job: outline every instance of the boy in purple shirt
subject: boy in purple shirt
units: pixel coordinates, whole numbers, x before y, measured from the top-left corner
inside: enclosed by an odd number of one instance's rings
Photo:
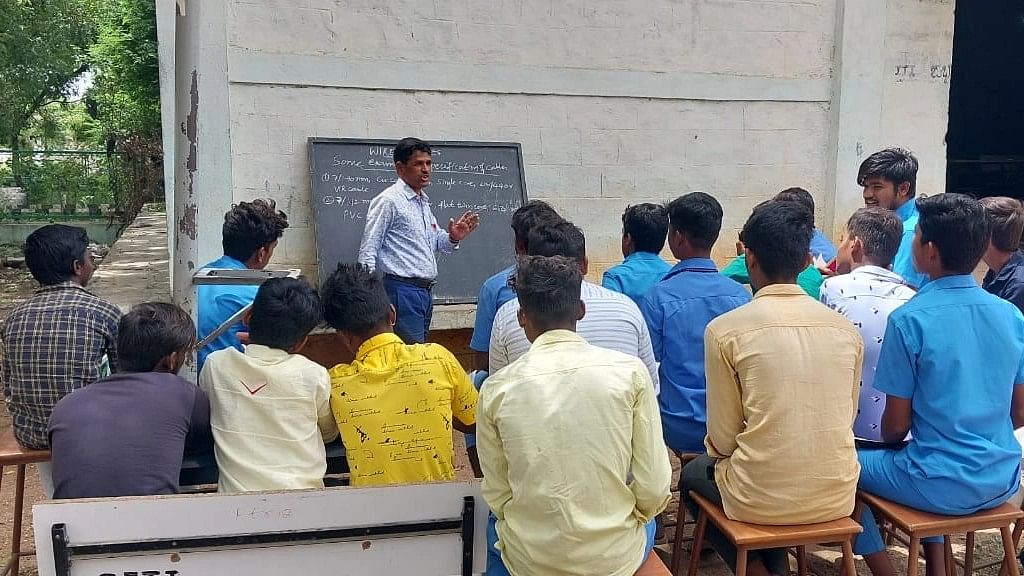
[[[169,494],[178,493],[178,480],[184,452],[210,449],[209,403],[206,394],[195,385],[176,375],[195,343],[195,326],[187,313],[171,303],[145,303],[138,305],[121,320],[118,333],[120,372],[67,395],[54,408],[49,424],[49,430],[55,498],[82,498]]]

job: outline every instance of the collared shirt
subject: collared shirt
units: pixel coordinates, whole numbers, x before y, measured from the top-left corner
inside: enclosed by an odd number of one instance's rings
[[[515,293],[509,285],[509,278],[515,274],[516,266],[510,266],[487,279],[482,285],[478,297],[474,328],[469,346],[473,351],[485,353],[489,351],[491,333],[497,311],[507,302],[516,298]]]
[[[634,252],[625,258],[623,263],[610,268],[604,273],[602,283],[603,287],[627,295],[638,304],[647,292],[668,273],[672,267],[657,254],[646,252]]]
[[[893,271],[905,280],[908,284],[917,289],[922,288],[929,281],[927,276],[918,272],[914,266],[912,252],[912,245],[919,219],[919,214],[916,202],[916,198],[912,198],[894,211],[903,223],[903,233],[899,247],[892,266]]]
[[[325,443],[337,438],[337,429],[330,408],[330,380],[326,369],[302,356],[252,343],[242,353],[231,347],[211,354],[199,380],[200,386],[209,395],[216,460],[220,471],[219,492],[237,492],[315,488],[322,488],[326,465]]]
[[[49,425],[55,498],[89,498],[177,494],[183,453],[188,452],[207,452],[210,448],[209,404],[206,394],[194,384],[174,374],[148,372],[115,374],[65,396],[54,408]]]
[[[641,312],[634,302],[626,296],[585,281],[581,290],[581,297],[586,307],[584,318],[577,323],[577,333],[592,345],[621,352],[639,358],[649,370],[656,394],[660,389],[657,364],[654,355],[649,332]],[[518,321],[519,301],[515,298],[501,307],[495,319],[490,341],[489,362],[489,371],[491,375],[523,356],[530,348],[530,343]]]
[[[852,429],[856,411],[863,354],[861,336],[846,318],[810,298],[796,285],[773,285],[760,289],[751,303],[711,321],[706,332],[708,431],[706,445],[709,455],[718,459],[715,479],[721,491],[725,513],[734,520],[771,525],[790,525],[823,522],[851,515],[860,471]]]
[[[934,505],[955,514],[965,514],[1000,504],[1017,490],[1020,480],[1021,447],[1014,438],[1010,409],[1014,386],[1024,384],[1024,317],[1014,305],[984,291],[969,274],[939,278],[928,283],[915,297],[890,315],[875,380],[875,388],[889,395],[911,400],[911,440],[906,448],[896,453],[894,463],[903,474],[921,481]]]
[[[797,277],[797,283],[804,291],[808,295],[815,299],[820,298],[820,288],[824,278],[820,272],[812,265],[804,269]],[[728,278],[745,285],[750,285],[750,280],[746,265],[745,255],[741,254],[726,266],[720,273]]]
[[[15,307],[0,328],[2,351],[0,363],[0,381],[12,420],[15,439],[26,448],[48,449],[47,427],[51,413],[57,402],[71,391],[92,383],[117,368],[116,341],[121,312],[118,307],[93,295],[80,285],[70,281],[41,288],[27,301]]]
[[[199,285],[197,292],[198,338],[203,339],[240,310],[254,302],[259,287],[243,285]],[[201,372],[207,358],[211,353],[228,348],[234,348],[241,352],[243,347],[237,336],[238,332],[245,330],[242,322],[238,322],[202,349],[197,352],[197,370]],[[242,270],[248,269],[244,263],[229,256],[225,255],[202,268]]]
[[[512,574],[631,576],[642,564],[646,543],[645,524],[664,509],[670,498],[671,468],[662,439],[657,406],[646,367],[634,357],[593,346],[571,331],[557,330],[541,334],[527,353],[488,380],[481,393],[477,433],[480,460],[484,475],[481,492],[497,519],[498,544],[504,563]]]
[[[1016,251],[998,272],[989,270],[984,278],[983,287],[987,291],[1014,304],[1019,309],[1024,311],[1024,253]]]
[[[703,444],[706,433],[706,416],[704,354],[704,332],[709,322],[720,315],[751,301],[750,293],[742,285],[719,274],[713,261],[705,258],[695,258],[679,262],[662,281],[655,285],[639,305],[649,328],[655,356],[659,363],[659,373],[662,389],[658,396],[666,445],[681,452],[703,452]]]
[[[826,262],[830,262],[835,258],[837,253],[835,247],[829,239],[819,229],[815,228],[810,244],[810,253],[814,256],[819,257]]]
[[[476,422],[477,391],[456,358],[442,346],[435,344],[406,345],[395,333],[383,333],[366,340],[360,347],[352,364],[338,364],[330,372],[332,383],[332,409],[347,452],[352,486],[371,486],[446,481],[454,479],[453,417],[468,426]]]
[[[429,198],[423,190],[418,194],[402,180],[398,179],[394,184],[377,195],[369,204],[364,231],[358,255],[358,262],[383,273],[404,277],[433,280],[437,275],[436,252],[450,253],[458,247],[450,238],[445,228],[439,226],[430,208]]]
[[[844,316],[854,324],[860,332],[864,343],[864,359],[858,411],[854,426],[854,433],[857,438],[881,442],[881,421],[885,406],[886,395],[874,388],[877,366],[889,315],[913,297],[915,292],[904,280],[890,270],[870,265],[860,267],[847,274],[826,279],[821,290],[821,302]]]

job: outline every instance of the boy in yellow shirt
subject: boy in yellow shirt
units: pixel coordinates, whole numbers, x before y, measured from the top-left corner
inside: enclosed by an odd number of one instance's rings
[[[351,362],[336,365],[330,372],[332,383],[331,406],[347,451],[352,486],[371,486],[453,480],[454,476],[453,428],[465,433],[475,432],[477,392],[465,371],[449,351],[437,344],[405,344],[394,332],[396,312],[386,293],[381,276],[358,264],[341,264],[324,285],[322,292],[325,321],[336,330],[338,347]]]

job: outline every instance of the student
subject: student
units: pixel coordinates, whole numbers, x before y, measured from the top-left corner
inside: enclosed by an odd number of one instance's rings
[[[241,202],[226,213],[222,231],[223,257],[207,264],[203,268],[239,270],[261,270],[267,266],[282,235],[289,225],[286,214],[277,210],[274,200],[257,199],[251,202]],[[200,341],[214,331],[224,322],[239,311],[252,303],[258,290],[258,286],[244,285],[200,285],[197,290],[198,335]],[[203,367],[207,357],[213,352],[231,347],[239,351],[244,350],[238,334],[242,329],[242,323],[237,323],[198,352],[197,357],[199,372]]]
[[[989,269],[984,279],[982,288],[1012,303],[1024,312],[1024,256],[1019,249],[1022,232],[1024,228],[1024,208],[1018,200],[1005,197],[991,197],[980,200],[986,212],[991,229],[991,242],[982,258]]]
[[[885,395],[873,387],[880,352],[889,315],[913,297],[915,293],[904,280],[889,269],[900,243],[902,232],[902,223],[894,213],[879,207],[864,207],[855,212],[848,222],[837,256],[837,271],[840,275],[825,280],[821,292],[821,302],[849,319],[860,331],[864,345],[864,359],[858,413],[854,426],[855,438],[877,442],[882,441],[881,422],[886,400]]]
[[[14,435],[19,444],[29,449],[45,449],[49,448],[47,428],[52,409],[59,400],[72,391],[94,382],[117,367],[116,343],[117,327],[122,314],[117,307],[91,294],[85,289],[95,271],[86,232],[83,228],[54,224],[41,227],[27,238],[24,251],[27,267],[41,286],[29,300],[14,307],[1,327],[0,380],[12,422]],[[49,463],[37,464],[43,489],[49,497],[53,489]]]
[[[665,207],[657,204],[645,203],[627,207],[622,216],[623,228],[621,243],[621,249],[626,261],[607,270],[603,276],[602,286],[613,291],[625,294],[638,304],[648,290],[668,273],[670,266],[659,255],[666,242],[669,220]]]
[[[473,374],[474,384],[478,390],[486,378],[489,365],[488,356],[491,332],[498,309],[516,296],[510,285],[510,281],[515,269],[514,265],[500,271],[484,281],[479,292],[474,326],[469,347],[475,352],[475,367],[477,371]],[[513,212],[511,225],[514,235],[514,249],[517,256],[525,255],[527,251],[529,233],[535,226],[558,223],[562,219],[548,203],[538,200],[531,200]],[[475,435],[468,433],[465,437],[467,455],[476,477],[482,477],[475,445]]]
[[[467,210],[458,220],[450,219],[446,227],[440,227],[431,211],[430,200],[424,190],[431,184],[432,166],[432,150],[429,144],[416,138],[404,138],[398,142],[393,151],[394,166],[398,177],[394,184],[373,198],[369,205],[357,261],[384,274],[387,293],[398,313],[395,332],[408,344],[426,342],[432,317],[432,290],[438,274],[435,253],[450,254],[479,226],[480,216]]]
[[[683,501],[696,517],[698,507],[686,496],[692,489],[721,507],[732,520],[771,525],[794,525],[832,521],[853,513],[858,469],[852,427],[856,410],[863,353],[860,335],[847,319],[808,297],[796,283],[797,275],[810,261],[808,250],[813,231],[813,217],[804,206],[794,202],[770,201],[755,208],[741,234],[755,295],[751,303],[713,319],[706,330],[705,345],[708,418],[707,452],[684,467],[680,478]],[[789,573],[785,548],[752,552],[746,572],[752,576]],[[735,570],[736,548],[710,523],[706,534],[712,547]]]
[[[579,324],[578,333],[593,345],[621,352],[641,359],[647,367],[657,393],[659,389],[657,367],[646,322],[636,304],[626,296],[583,280],[582,298],[588,309],[588,314]],[[530,347],[530,342],[518,320],[519,300],[511,300],[499,309],[492,332],[489,359],[491,376],[525,354]],[[562,256],[578,261],[582,274],[586,274],[588,264],[584,233],[572,223],[562,222],[552,225],[539,227],[531,231],[528,249],[530,256]]]
[[[170,303],[140,303],[121,319],[118,331],[119,372],[65,396],[54,408],[49,424],[55,498],[88,498],[173,494],[177,492],[183,454],[210,450],[209,406],[207,395],[193,384],[176,375],[195,346],[195,326],[187,312]]]
[[[335,329],[338,347],[348,361],[331,368],[333,414],[347,450],[352,486],[371,486],[446,481],[454,479],[453,428],[465,433],[475,432],[477,392],[466,373],[452,354],[438,344],[405,344],[394,332],[396,313],[388,298],[382,277],[360,264],[340,264],[323,287],[325,319]]]
[[[895,212],[903,223],[903,236],[892,267],[894,272],[916,289],[923,287],[928,281],[927,276],[915,269],[912,256],[912,243],[919,216],[917,207],[916,190],[916,179],[918,168],[918,162],[911,152],[901,148],[887,148],[871,155],[863,161],[859,168],[857,182],[863,189],[863,197],[866,206],[878,206]]]
[[[888,396],[882,422],[882,440],[894,443],[913,433],[905,449],[860,449],[860,490],[927,512],[958,517],[1001,505],[1019,489],[1021,449],[1014,436],[1014,428],[1024,426],[1024,317],[1016,307],[979,287],[971,275],[989,245],[989,227],[984,208],[978,201],[963,195],[948,193],[917,201],[920,217],[911,248],[916,269],[931,279],[916,296],[890,315],[874,382],[875,388]],[[854,552],[863,555],[875,576],[895,574],[870,509],[860,518],[864,531],[854,542]],[[942,538],[924,540],[929,576],[944,574]]]
[[[812,298],[818,299],[820,295],[820,288],[824,278],[821,272],[812,264],[802,270],[797,277],[797,284]],[[835,249],[820,230],[814,228],[810,249],[812,258],[820,258],[827,262],[832,260],[835,256]],[[737,257],[722,270],[723,275],[739,283],[749,285],[751,281],[746,266],[746,257],[741,250]],[[801,188],[789,188],[776,195],[773,200],[797,202],[807,209],[812,216],[813,226],[814,204],[813,197],[805,190]]]
[[[517,315],[532,346],[527,353],[488,380],[481,393],[478,432],[479,453],[484,472],[482,494],[496,517],[496,533],[489,533],[490,544],[500,550],[501,566],[489,566],[488,574],[597,574],[615,576],[632,576],[650,554],[654,541],[654,517],[664,509],[670,498],[671,469],[662,439],[657,405],[646,366],[633,356],[593,346],[575,332],[577,321],[584,317],[585,305],[581,300],[582,273],[577,259],[533,256],[521,258],[515,282],[520,306]]]
[[[323,477],[326,472],[326,443],[337,438],[337,430],[330,409],[330,381],[325,368],[298,354],[306,344],[309,332],[321,322],[321,303],[314,289],[303,279],[279,278],[268,280],[259,287],[251,310],[247,315],[250,343],[241,352],[232,347],[211,354],[199,379],[200,385],[209,395],[216,458],[220,473],[218,491],[224,493],[312,488],[324,488]]]
[[[703,346],[705,329],[711,320],[750,301],[750,294],[742,285],[721,275],[711,258],[712,249],[719,236],[723,215],[722,207],[716,199],[705,193],[695,192],[676,199],[668,205],[669,225],[668,242],[673,255],[680,261],[661,282],[657,283],[639,304],[650,332],[655,355],[659,363],[659,373],[662,389],[658,397],[666,445],[677,452],[703,452],[706,429],[705,375]]]

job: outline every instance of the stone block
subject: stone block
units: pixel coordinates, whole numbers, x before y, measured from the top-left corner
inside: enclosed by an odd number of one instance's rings
[[[606,198],[634,198],[636,194],[636,175],[637,169],[632,167],[612,166],[601,167],[601,197]]]
[[[553,128],[551,129],[541,129],[541,150],[544,163],[550,165],[581,165],[581,135],[578,129],[565,129]]]

